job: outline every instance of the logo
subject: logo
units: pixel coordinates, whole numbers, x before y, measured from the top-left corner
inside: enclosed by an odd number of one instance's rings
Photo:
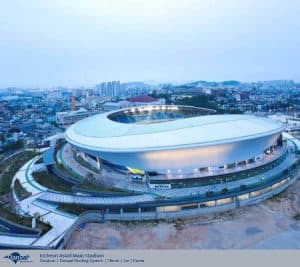
[[[4,257],[5,258],[10,260],[16,264],[18,262],[31,262],[33,261],[29,261],[29,257],[31,257],[27,254],[28,255],[21,255],[21,254],[17,252],[14,252]]]

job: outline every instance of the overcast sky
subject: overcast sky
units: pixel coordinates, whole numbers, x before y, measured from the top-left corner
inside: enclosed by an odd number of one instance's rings
[[[102,81],[113,80],[129,81],[154,80],[162,81],[221,80],[235,79],[245,81],[251,81],[277,79],[293,79],[300,82],[300,0],[294,0],[181,0],[100,0],[96,1],[86,0],[0,0],[0,87],[17,86],[47,87],[58,85],[70,86],[93,85]]]

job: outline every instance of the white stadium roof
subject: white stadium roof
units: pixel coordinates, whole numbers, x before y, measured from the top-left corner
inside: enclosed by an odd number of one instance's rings
[[[72,144],[89,149],[111,152],[145,151],[180,148],[185,147],[205,146],[251,139],[270,135],[278,133],[284,129],[284,124],[266,118],[249,115],[207,115],[180,119],[149,124],[123,123],[118,122],[108,119],[106,116],[114,112],[110,112],[93,116],[82,120],[69,127],[65,135],[67,140]]]

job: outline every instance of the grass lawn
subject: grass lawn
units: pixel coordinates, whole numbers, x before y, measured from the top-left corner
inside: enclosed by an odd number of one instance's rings
[[[114,195],[129,196],[133,195],[137,195],[140,193],[135,193],[133,190],[132,192],[119,189],[115,188],[110,188],[103,186],[99,185],[95,185],[95,184],[90,182],[86,180],[82,183],[76,186],[76,188],[90,191],[102,193]]]
[[[85,178],[81,176],[74,171],[66,167],[62,164],[56,163],[55,167],[56,167],[66,175],[72,177],[72,178],[77,180],[81,182],[81,180],[82,182]]]
[[[32,173],[32,175],[36,182],[43,186],[56,191],[67,192],[71,192],[71,187],[73,186],[63,183],[57,176],[50,174],[49,174],[45,171],[41,171],[43,172],[36,172]]]
[[[29,192],[23,187],[18,179],[16,179],[14,183],[14,190],[19,200],[23,200],[32,195],[31,194],[30,192]]]
[[[27,162],[31,159],[38,154],[39,153],[37,153],[33,151],[24,151],[7,160],[3,163],[1,164],[0,169],[3,171],[0,175],[0,195],[5,194],[10,192],[11,190],[10,186],[12,182],[12,180],[17,171]]]
[[[90,210],[95,210],[90,207],[74,204],[60,204],[58,207],[58,209],[72,214],[79,215],[84,212]]]

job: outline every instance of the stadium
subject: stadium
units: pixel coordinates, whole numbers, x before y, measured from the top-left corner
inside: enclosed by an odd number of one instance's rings
[[[83,153],[96,161],[100,167],[102,163],[108,163],[121,170],[143,174],[147,172],[151,181],[155,180],[159,183],[172,180],[200,178],[216,174],[236,172],[243,167],[248,169],[269,163],[279,154],[284,151],[282,141],[283,124],[261,117],[246,115],[215,115],[213,110],[184,106],[148,106],[125,109],[119,111],[101,114],[81,120],[73,125],[66,131],[65,138],[76,150]]]

